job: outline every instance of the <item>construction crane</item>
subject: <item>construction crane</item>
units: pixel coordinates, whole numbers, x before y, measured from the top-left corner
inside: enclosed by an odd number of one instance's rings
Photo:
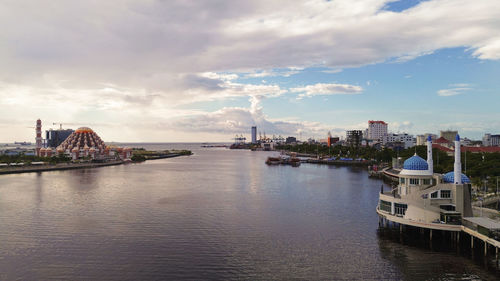
[[[58,125],[59,124],[60,128],[61,131],[62,129],[62,125],[64,124],[61,123],[53,123],[53,125]]]
[[[62,126],[63,124],[67,125],[82,126],[88,125],[89,124],[73,123],[59,123],[55,122],[51,124],[54,125],[59,125],[60,129],[61,130],[62,130]]]

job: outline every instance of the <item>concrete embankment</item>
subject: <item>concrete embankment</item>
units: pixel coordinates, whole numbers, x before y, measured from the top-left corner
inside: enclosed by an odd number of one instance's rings
[[[346,160],[323,160],[313,159],[309,159],[308,158],[307,163],[318,164],[332,165],[341,166],[368,166],[372,164],[370,161],[360,161],[354,160],[350,161]]]
[[[0,169],[0,174],[12,174],[18,173],[41,172],[48,171],[67,170],[76,169],[91,168],[107,166],[119,165],[125,163],[120,160],[114,160],[116,161],[111,161],[103,163],[62,163],[51,165],[31,166],[15,167],[11,167]]]
[[[85,163],[65,163],[31,166],[19,166],[0,168],[0,175],[5,174],[11,174],[24,173],[37,172],[52,171],[63,170],[80,169],[101,167],[108,166],[120,165],[126,163],[121,160],[115,160],[107,162],[99,163],[91,163],[93,162]],[[177,157],[180,156],[186,155],[188,154],[170,153],[172,154],[167,154],[152,156],[145,159],[145,161]]]
[[[171,153],[173,154],[167,154],[152,156],[147,156],[145,160],[147,161],[150,160],[156,160],[160,159],[171,158],[181,156],[185,154]]]

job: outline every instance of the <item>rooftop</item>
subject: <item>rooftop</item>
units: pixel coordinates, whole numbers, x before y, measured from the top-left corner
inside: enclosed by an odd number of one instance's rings
[[[464,217],[463,219],[466,221],[468,221],[483,227],[490,229],[490,230],[495,229],[500,229],[500,223],[491,219],[484,217]]]

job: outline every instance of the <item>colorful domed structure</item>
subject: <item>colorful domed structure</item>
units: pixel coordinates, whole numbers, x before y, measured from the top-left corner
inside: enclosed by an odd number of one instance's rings
[[[454,178],[454,171],[451,171],[443,175],[443,181],[446,183],[455,183]],[[464,174],[462,172],[461,175],[462,183],[468,184],[471,183],[470,179]]]
[[[415,155],[409,158],[405,161],[404,160],[403,168],[409,170],[428,170],[428,164],[426,160],[415,154]]]
[[[427,175],[432,175],[433,172],[429,169],[429,167],[428,162],[416,154],[415,155],[411,157],[404,161],[403,168],[401,172],[402,175],[416,175],[420,176]]]
[[[65,152],[72,155],[72,159],[76,159],[82,156],[91,156],[93,159],[101,155],[105,155],[109,150],[105,149],[107,148],[103,140],[91,129],[87,127],[80,127],[74,132],[62,143],[57,147],[57,152]]]

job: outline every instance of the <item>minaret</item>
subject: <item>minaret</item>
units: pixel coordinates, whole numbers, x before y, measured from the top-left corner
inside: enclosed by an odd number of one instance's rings
[[[433,166],[432,149],[432,139],[430,134],[427,139],[427,157],[428,169],[431,175],[433,174]]]
[[[41,133],[42,135],[42,128],[41,121],[39,118],[36,122],[36,154],[37,156],[41,156],[40,154],[40,150],[42,147],[42,138]]]
[[[454,178],[455,184],[462,184],[462,179],[461,174],[462,176],[461,167],[461,152],[460,141],[460,137],[457,133],[454,144],[455,146],[455,153],[454,172]]]

